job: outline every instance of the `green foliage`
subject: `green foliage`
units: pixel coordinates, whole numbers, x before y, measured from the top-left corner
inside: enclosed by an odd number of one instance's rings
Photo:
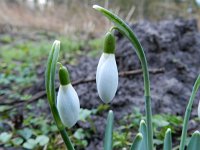
[[[98,39],[93,39],[88,42],[88,47],[89,45],[90,50],[88,54],[88,55],[92,57],[96,57],[96,56],[100,55],[100,54],[103,49],[103,44],[104,38],[96,38]]]
[[[147,142],[147,128],[146,124],[144,120],[141,120],[139,129],[139,133],[141,133],[143,138],[141,143],[139,147],[140,150],[147,150],[148,147]]]
[[[164,143],[163,150],[172,150],[172,141],[171,130],[172,129],[168,128],[165,134],[165,135]]]
[[[0,134],[0,142],[2,143],[6,143],[11,139],[12,135],[12,133],[4,132]]]
[[[0,49],[0,66],[1,70],[0,75],[0,85],[1,83],[0,98],[5,97],[3,102],[8,103],[7,105],[0,105],[0,111],[2,114],[0,118],[0,133],[4,133],[3,135],[12,136],[5,141],[0,141],[1,144],[8,147],[22,147],[27,148],[40,149],[46,145],[50,149],[62,149],[63,144],[59,145],[54,144],[59,142],[59,139],[56,135],[58,134],[58,130],[55,124],[48,120],[53,120],[49,116],[50,115],[49,111],[46,107],[45,99],[39,99],[36,103],[32,104],[27,104],[24,108],[25,115],[22,124],[22,128],[18,129],[15,129],[13,124],[9,120],[18,113],[18,109],[15,108],[14,105],[9,105],[10,103],[18,101],[29,101],[34,95],[26,91],[34,85],[37,85],[44,73],[43,72],[48,54],[51,47],[51,41],[43,39],[39,41],[35,40],[31,41],[30,39],[21,39],[22,37],[17,36],[13,37],[5,35],[1,37],[0,41],[2,45]],[[66,61],[65,63],[75,64],[77,61],[75,56],[84,54],[88,52],[82,50],[86,48],[95,51],[100,50],[100,39],[94,39],[88,42],[82,40],[78,40],[63,36],[60,36],[61,43],[62,50],[60,54]],[[84,122],[89,122],[91,125],[91,129],[84,132],[80,130],[75,135],[75,131],[73,131],[71,138],[75,144],[79,147],[85,148],[88,144],[86,139],[90,137],[91,133],[96,132],[96,128],[93,121],[90,118],[90,116],[97,113],[101,113],[110,107],[107,105],[100,105],[97,109],[89,110],[87,109],[81,110],[80,120]],[[3,132],[6,130],[2,127],[6,125],[10,126],[9,132]],[[42,137],[47,144],[40,143],[38,139],[41,139]],[[85,135],[81,138],[76,135],[81,133]],[[47,36],[46,33],[39,36]],[[40,110],[48,110],[44,112],[44,113]],[[49,136],[47,141],[46,135]],[[49,113],[48,117],[45,115]],[[8,110],[10,111],[8,116]]]
[[[32,130],[28,128],[23,128],[25,129],[19,130],[18,129],[17,133],[26,140],[28,140],[32,135]]]
[[[14,146],[20,146],[23,142],[24,141],[23,138],[19,137],[15,137],[17,138],[13,138],[11,141]]]
[[[112,110],[111,109],[108,113],[108,115],[106,123],[106,127],[104,140],[103,144],[104,142],[104,150],[111,150],[113,146],[113,129],[114,119],[114,115]]]
[[[139,149],[143,150],[145,150],[140,148],[140,147],[142,143],[143,137],[141,133],[138,133],[135,138],[132,145],[131,146],[131,150],[141,150]]]
[[[3,112],[7,110],[12,108],[12,106],[7,105],[4,105],[0,106],[0,112]]]
[[[88,141],[84,138],[87,138],[87,134],[83,129],[79,128],[80,129],[77,129],[73,135],[74,140],[74,144],[75,143],[77,147],[82,148],[86,148],[87,144],[88,146]]]
[[[199,131],[197,131],[193,133],[187,148],[187,150],[198,150],[199,149],[200,141],[200,135]]]
[[[134,138],[134,133],[137,132],[139,126],[140,126],[139,131],[141,133],[144,135],[143,137],[145,140],[145,130],[143,122],[141,126],[140,121],[140,120],[144,119],[142,112],[141,114],[139,110],[140,109],[134,108],[132,113],[128,114],[125,116],[124,116],[122,120],[118,122],[119,126],[119,127],[114,130],[114,138],[113,140],[114,144],[114,148],[118,149],[121,148],[131,146],[132,141],[130,140]],[[160,114],[158,115],[153,115],[153,130],[155,134],[154,144],[157,146],[161,146],[163,143],[163,142],[165,135],[165,131],[170,127],[172,131],[173,134],[176,134],[180,132],[180,126],[181,128],[183,122],[183,118],[180,116],[173,115],[167,114]],[[146,144],[140,144],[143,146]]]
[[[11,36],[9,35],[5,35],[1,37],[0,40],[1,43],[8,44],[12,42],[13,40]]]

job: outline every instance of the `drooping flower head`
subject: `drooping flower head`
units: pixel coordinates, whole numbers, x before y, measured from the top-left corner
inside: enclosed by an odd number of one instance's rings
[[[115,40],[114,35],[111,34],[113,33],[108,32],[105,37],[104,46],[104,51],[100,58],[97,68],[96,76],[97,90],[99,95],[101,99],[104,103],[108,103],[111,102],[115,95],[117,90],[118,84],[118,71],[116,62],[115,57]]]
[[[70,128],[75,125],[75,124],[78,120],[80,109],[80,105],[78,96],[76,92],[72,86],[71,83],[68,71],[64,66],[61,66],[59,70],[59,73],[60,85],[57,97],[57,107],[62,123],[69,128]]]

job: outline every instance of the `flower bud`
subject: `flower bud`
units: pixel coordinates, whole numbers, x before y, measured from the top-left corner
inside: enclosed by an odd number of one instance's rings
[[[62,66],[61,66],[59,70],[59,77],[61,85],[60,85],[57,97],[57,107],[62,123],[69,128],[70,128],[75,125],[76,122],[78,121],[80,109],[80,105],[78,96],[76,92],[72,86],[69,78],[69,74],[66,68]]]
[[[114,37],[111,33],[107,33],[106,36],[104,44],[104,52],[101,57],[99,63],[97,67],[96,77],[97,89],[99,95],[101,99],[104,103],[109,103],[114,97],[116,93],[118,85],[118,72],[115,57],[114,51],[115,45],[115,40],[113,39]],[[110,44],[110,48],[109,46]]]

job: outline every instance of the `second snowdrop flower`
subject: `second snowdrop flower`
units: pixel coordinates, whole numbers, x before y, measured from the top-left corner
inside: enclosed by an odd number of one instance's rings
[[[102,54],[97,67],[96,77],[97,89],[99,95],[101,99],[104,103],[109,103],[114,97],[116,93],[118,85],[118,71],[116,62],[115,57],[115,39],[113,34],[109,32],[106,35],[104,43],[104,50],[103,54]]]
[[[62,123],[69,128],[70,128],[75,125],[75,124],[78,120],[80,109],[80,105],[78,96],[76,92],[72,86],[70,80],[68,71],[66,67],[61,66],[59,70],[59,74],[60,84],[61,84],[59,88],[57,99],[57,107]]]

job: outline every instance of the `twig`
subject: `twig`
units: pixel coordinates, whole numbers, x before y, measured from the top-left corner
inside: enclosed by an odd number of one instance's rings
[[[24,103],[31,103],[45,96],[46,96],[46,91],[42,91],[38,93],[33,96],[30,100],[24,101],[16,101],[8,103],[9,102],[0,103],[0,105],[12,105],[19,106]],[[140,69],[136,69],[138,70],[134,70],[119,72],[119,76],[122,77],[133,75],[137,75],[142,73],[142,70]],[[96,78],[92,78],[88,79],[82,79],[75,81],[72,82],[72,85],[75,86],[82,84],[90,83],[91,82],[95,82],[96,80]],[[162,73],[166,70],[163,68],[157,68],[159,69],[155,68],[157,69],[149,69],[149,71],[151,74],[155,74]],[[56,87],[56,89],[57,91],[59,87]],[[8,109],[5,111],[9,110],[11,109]]]
[[[125,19],[126,22],[130,22],[132,16],[134,12],[136,7],[134,6],[132,6],[126,18]]]

